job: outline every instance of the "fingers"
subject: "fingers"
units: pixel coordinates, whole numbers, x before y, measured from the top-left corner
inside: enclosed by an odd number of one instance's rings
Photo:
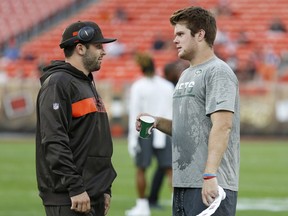
[[[140,119],[137,118],[136,120],[135,127],[136,125],[136,130],[139,131],[141,130],[141,124]]]
[[[203,203],[207,206],[210,206],[213,201],[217,198],[219,193],[218,190],[218,185],[217,178],[211,178],[213,179],[205,180],[204,179],[202,190],[202,199]]]
[[[82,203],[78,202],[80,203],[72,203],[71,210],[73,210],[77,212],[81,212],[86,213],[90,212],[91,209],[90,204],[91,203]]]
[[[203,203],[207,206],[210,206],[213,201],[218,197],[218,191],[217,189],[204,187],[203,189],[202,187],[202,199]]]
[[[212,195],[208,195],[206,196],[202,196],[203,203],[207,206],[210,206],[216,198],[217,197]]]
[[[71,197],[71,210],[73,210],[77,212],[81,212],[86,213],[90,212],[91,208],[90,201],[90,199],[87,193],[85,191],[84,193]]]
[[[143,113],[139,114],[136,118],[135,127],[136,125],[136,130],[139,131],[141,130],[141,126],[140,117],[144,115],[153,117],[155,120],[154,125],[153,123],[153,128],[156,128],[158,121],[158,119],[156,117],[146,113]]]
[[[104,194],[105,204],[105,210],[104,215],[107,215],[108,211],[110,207],[110,204],[111,198],[109,194]]]
[[[136,130],[139,131],[141,130],[141,124],[140,120],[141,114],[139,114],[136,118],[135,127],[136,125]]]

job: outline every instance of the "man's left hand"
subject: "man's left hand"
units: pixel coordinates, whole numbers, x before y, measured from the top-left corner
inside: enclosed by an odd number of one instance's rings
[[[219,194],[218,189],[218,182],[216,176],[215,178],[209,179],[204,181],[202,189],[202,199],[203,203],[207,206],[211,206],[209,205],[217,198]]]
[[[111,197],[109,194],[104,193],[104,198],[105,210],[104,215],[107,215],[108,211],[110,207]]]

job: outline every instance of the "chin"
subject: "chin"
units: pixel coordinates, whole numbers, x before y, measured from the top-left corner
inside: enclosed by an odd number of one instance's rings
[[[184,55],[178,54],[178,57],[183,60],[188,60],[188,58]]]

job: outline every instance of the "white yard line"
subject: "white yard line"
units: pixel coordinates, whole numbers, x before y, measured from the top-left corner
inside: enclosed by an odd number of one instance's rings
[[[288,211],[288,197],[283,199],[277,198],[238,198],[237,209],[237,211],[250,210],[256,210],[271,211],[275,212],[282,211]],[[162,206],[163,205],[168,206],[171,204],[171,201],[169,200],[165,200],[161,201]]]
[[[240,198],[238,199],[237,210],[256,210],[275,211],[288,211],[288,198],[281,199],[279,198],[255,198]]]

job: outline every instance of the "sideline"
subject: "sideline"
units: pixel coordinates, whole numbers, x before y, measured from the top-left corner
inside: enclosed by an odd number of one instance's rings
[[[283,199],[277,198],[253,198],[239,198],[237,206],[237,210],[256,210],[275,211],[273,212],[282,211],[288,211],[288,198],[281,198]]]
[[[0,132],[0,140],[4,140],[11,139],[17,140],[21,139],[19,140],[26,139],[31,139],[35,138],[35,133],[29,132]]]
[[[286,198],[239,198],[238,200],[237,207],[237,211],[258,210],[266,211],[277,212],[288,211],[288,197]],[[171,200],[164,200],[160,203],[166,206],[170,206],[171,204]]]

